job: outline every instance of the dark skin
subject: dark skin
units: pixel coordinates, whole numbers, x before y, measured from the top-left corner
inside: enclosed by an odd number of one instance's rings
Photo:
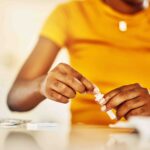
[[[102,109],[106,111],[113,109],[116,109],[117,118],[120,119],[123,117],[124,117],[127,119],[132,116],[139,116],[137,115],[144,116],[150,116],[150,95],[148,89],[143,87],[138,83],[134,84],[133,84],[122,86],[111,91],[106,94],[105,95],[104,97],[106,101],[103,104],[103,105]],[[133,14],[140,11],[144,9],[143,5],[144,1],[145,0],[123,0],[121,1],[117,0],[113,3],[111,0],[104,0],[105,3],[112,6],[112,8],[113,8],[123,13],[127,13],[128,10],[128,14]],[[115,3],[116,1],[117,5],[115,5]]]
[[[107,108],[104,110],[107,111],[112,109],[116,109],[117,118],[120,119],[123,117],[124,117],[127,119],[132,116],[139,116],[137,115],[144,116],[150,116],[150,95],[148,89],[141,86],[140,84],[136,83],[135,84],[127,85],[120,87],[109,92],[104,96],[106,101],[103,104],[103,108]]]
[[[47,98],[61,103],[68,103],[70,98],[74,98],[76,96],[76,92],[82,93],[89,92],[93,91],[94,87],[94,85],[80,73],[78,72],[70,66],[62,63],[57,65],[54,69],[49,71],[49,69],[51,66],[60,48],[60,47],[51,41],[43,37],[40,37],[39,41],[34,49],[32,53],[27,60],[20,72],[15,82],[8,95],[8,105],[11,110],[16,111],[27,111],[32,109],[45,99]]]
[[[126,14],[133,14],[138,12],[144,9],[143,6],[144,0],[113,0],[115,1],[111,0],[104,0],[102,1],[111,7],[119,12]]]
[[[25,63],[17,77],[8,95],[8,105],[11,110],[16,111],[27,111],[32,109],[35,107],[46,98],[62,103],[68,103],[70,98],[74,98],[77,92],[82,93],[88,92],[92,92],[94,88],[93,83],[89,81],[89,80],[76,70],[70,66],[66,64],[61,64],[57,65],[54,69],[49,71],[49,69],[53,63],[54,60],[58,53],[61,48],[56,44],[50,40],[44,37],[40,37],[38,42],[36,46],[30,56]],[[118,119],[125,116],[127,118],[133,115],[150,115],[150,97],[147,89],[142,87],[138,83],[133,85],[129,85],[121,87],[109,92],[105,96],[106,101],[105,104],[107,110],[114,108],[117,110]],[[121,13],[129,14],[133,14],[143,10],[143,4],[144,0],[104,0],[105,3],[117,11]]]

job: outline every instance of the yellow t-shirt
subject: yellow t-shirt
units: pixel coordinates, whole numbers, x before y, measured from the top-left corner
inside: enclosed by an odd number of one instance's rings
[[[49,17],[44,26],[42,30],[41,35],[48,38],[57,44],[62,47],[67,47],[70,55],[71,65],[77,70],[97,85],[98,85],[102,92],[105,93],[113,89],[123,85],[135,83],[140,83],[145,87],[150,89],[150,9],[144,10],[140,12],[133,15],[122,14],[114,10],[99,0],[80,0],[76,1],[72,1],[61,5],[56,8]],[[112,122],[106,114],[100,111],[99,105],[94,102],[94,97],[87,95],[82,95],[78,94],[76,98],[72,102],[71,106],[72,118],[72,123],[104,124]],[[128,29],[125,31],[121,31],[122,27],[121,26]],[[124,21],[123,25],[121,25],[121,21]]]

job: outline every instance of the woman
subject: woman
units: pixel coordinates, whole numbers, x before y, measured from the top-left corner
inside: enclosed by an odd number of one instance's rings
[[[99,105],[96,104],[92,95],[84,94],[93,91],[94,87],[93,83],[99,87],[105,95],[105,101],[101,110],[106,111],[115,107],[118,119],[125,117],[127,118],[133,115],[150,115],[150,97],[147,89],[150,85],[149,81],[150,73],[149,66],[150,68],[150,10],[148,0],[84,0],[82,1],[72,1],[58,6],[49,17],[41,32],[39,40],[35,48],[23,67],[20,72],[8,96],[8,105],[11,110],[16,111],[27,111],[32,109],[35,107],[46,98],[65,103],[69,102],[69,99],[74,99],[71,101],[72,123],[103,124],[107,124],[112,122],[107,115],[99,110]],[[62,47],[66,47],[69,51],[71,63],[70,65],[60,64],[52,70],[48,71],[59,51]],[[132,84],[134,83],[141,83],[139,84]]]

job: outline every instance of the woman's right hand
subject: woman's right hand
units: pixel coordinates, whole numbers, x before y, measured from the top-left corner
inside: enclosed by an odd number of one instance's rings
[[[61,63],[57,65],[53,70],[49,71],[46,77],[42,83],[41,86],[41,94],[45,96],[46,98],[57,101],[58,102],[64,103],[68,103],[69,101],[69,99],[73,98],[76,96],[76,92],[83,93],[89,92],[93,92],[94,88],[94,85],[88,80],[78,72],[68,65],[63,63]]]

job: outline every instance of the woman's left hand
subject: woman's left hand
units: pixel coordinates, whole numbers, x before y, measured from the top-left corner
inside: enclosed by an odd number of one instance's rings
[[[114,108],[116,111],[117,119],[122,119],[120,118],[124,117],[127,119],[131,116],[150,116],[150,95],[148,89],[141,87],[140,84],[136,83],[137,84],[126,85],[113,90],[106,94],[105,93],[104,99],[105,97],[105,102],[103,102],[103,106],[102,109],[103,111],[107,111]]]

